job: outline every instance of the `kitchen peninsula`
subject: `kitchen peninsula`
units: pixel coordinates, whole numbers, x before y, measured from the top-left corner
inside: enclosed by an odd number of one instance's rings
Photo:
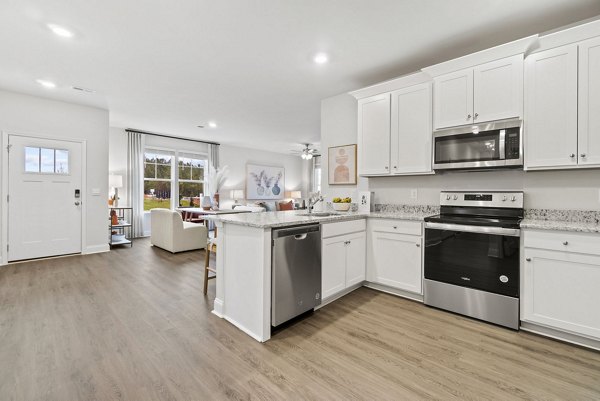
[[[222,216],[213,218],[218,228],[216,268],[216,294],[213,313],[227,320],[258,341],[268,341],[271,335],[271,267],[272,229],[299,226],[316,223],[321,225],[324,250],[330,240],[332,251],[345,249],[355,237],[357,242],[356,255],[351,255],[354,266],[354,279],[346,284],[343,270],[340,285],[328,284],[329,280],[329,266],[340,261],[333,254],[335,261],[326,255],[331,252],[324,251],[323,262],[323,303],[327,302],[363,285],[366,279],[367,247],[366,241],[367,219],[389,235],[397,232],[403,234],[402,240],[408,239],[410,247],[397,246],[395,257],[412,258],[411,280],[418,284],[405,286],[415,299],[422,299],[421,282],[421,262],[422,222],[423,218],[434,213],[430,207],[420,207],[413,210],[384,213],[332,213],[326,216],[321,215],[307,216],[305,212],[289,211],[279,212],[250,213]],[[383,251],[383,256],[392,258]],[[331,266],[333,274],[336,266]],[[337,242],[342,245],[336,248]]]

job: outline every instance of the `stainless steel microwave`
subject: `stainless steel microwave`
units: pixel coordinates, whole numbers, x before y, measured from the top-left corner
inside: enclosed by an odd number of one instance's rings
[[[523,166],[522,125],[522,120],[505,120],[490,123],[458,128],[447,129],[434,132],[434,161],[433,166],[435,170],[458,169],[477,169],[515,167]]]

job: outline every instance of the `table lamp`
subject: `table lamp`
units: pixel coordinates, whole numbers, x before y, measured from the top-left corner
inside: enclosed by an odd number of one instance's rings
[[[240,189],[233,189],[235,190],[231,190],[230,195],[231,199],[233,199],[235,203],[235,205],[238,205],[238,201],[242,199],[244,199],[244,190]]]

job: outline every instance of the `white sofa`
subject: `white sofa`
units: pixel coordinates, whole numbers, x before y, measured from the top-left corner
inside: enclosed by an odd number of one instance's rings
[[[164,249],[173,253],[206,248],[207,242],[207,227],[203,225],[189,222],[184,222],[179,212],[160,208],[151,209],[151,245]]]

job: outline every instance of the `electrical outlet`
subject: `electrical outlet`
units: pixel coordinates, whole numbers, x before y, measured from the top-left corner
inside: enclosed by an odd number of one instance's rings
[[[418,198],[418,190],[416,189],[411,189],[410,192],[410,198],[414,200],[417,200]]]

